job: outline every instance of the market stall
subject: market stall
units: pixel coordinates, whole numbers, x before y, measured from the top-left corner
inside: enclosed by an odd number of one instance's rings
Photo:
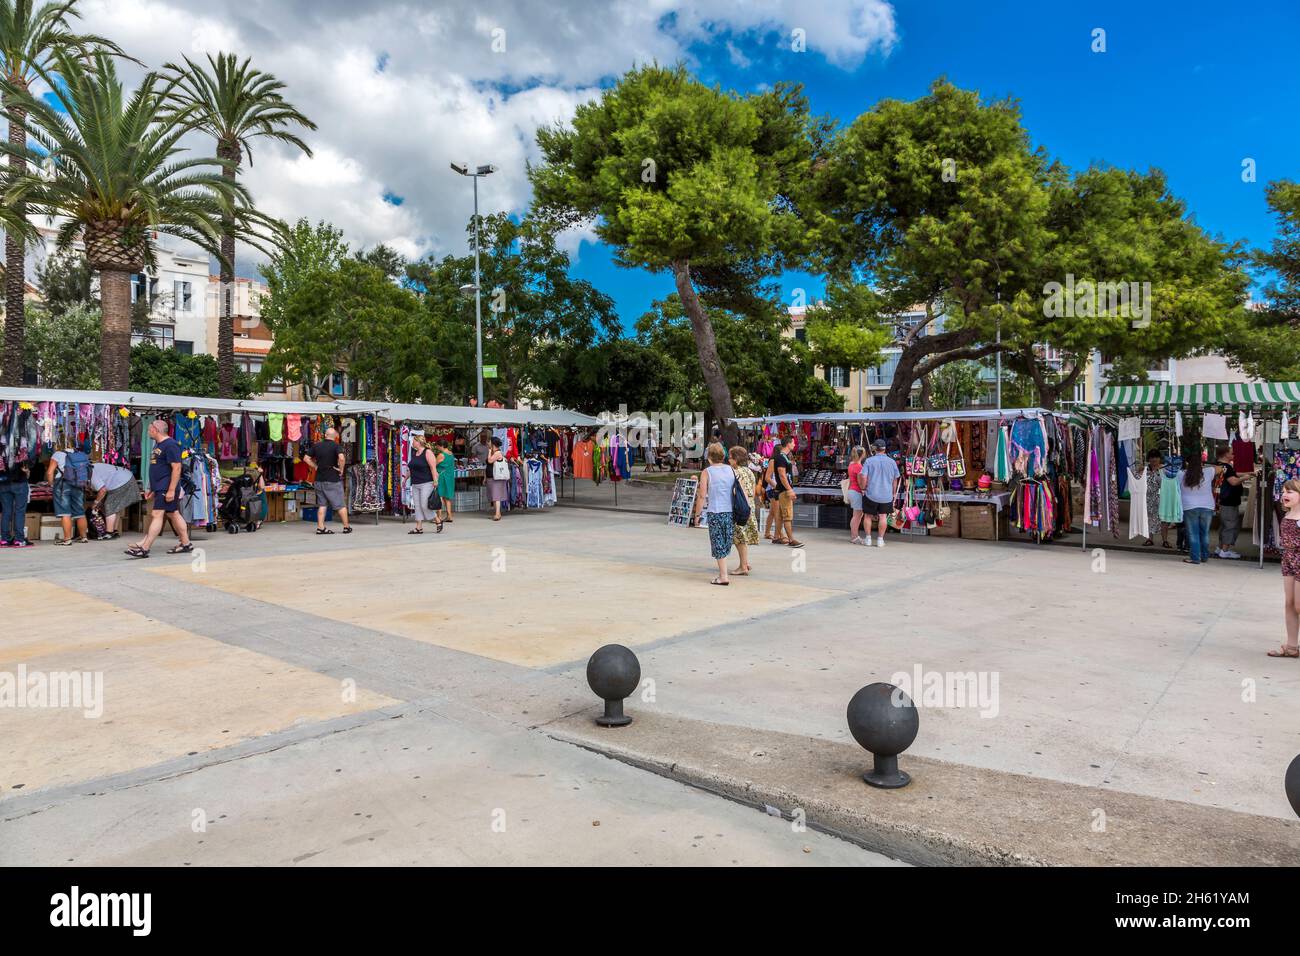
[[[564,478],[581,470],[574,453],[581,454],[582,429],[597,429],[602,423],[596,418],[569,410],[529,409],[388,404],[381,417],[391,425],[389,460],[396,463],[386,480],[387,511],[404,518],[411,510],[409,474],[410,436],[421,431],[437,446],[449,450],[454,458],[454,511],[477,511],[485,507],[486,450],[492,437],[499,437],[511,470],[508,507],[545,508],[558,502]]]
[[[749,431],[753,449],[769,458],[780,440],[793,434],[796,439],[796,493],[802,498],[818,497],[820,502],[796,504],[796,523],[846,528],[848,509],[833,502],[841,499],[841,484],[847,480],[850,449],[856,446],[870,447],[876,439],[884,439],[903,476],[891,526],[905,534],[930,534],[997,539],[1015,530],[1039,542],[1070,531],[1072,517],[1070,477],[1074,457],[1065,417],[1039,408],[1008,409],[912,410],[780,415],[733,419],[736,425]]]
[[[1153,521],[1177,525],[1182,519],[1178,495],[1160,493],[1166,483],[1175,483],[1185,447],[1230,447],[1235,472],[1257,476],[1248,486],[1242,530],[1250,530],[1261,568],[1266,554],[1277,554],[1280,487],[1288,479],[1300,476],[1300,443],[1296,434],[1296,417],[1300,412],[1300,383],[1226,383],[1183,386],[1124,386],[1105,389],[1100,402],[1072,406],[1072,423],[1086,445],[1088,466],[1085,475],[1085,549],[1089,532],[1120,537],[1122,520],[1117,504],[1121,497],[1129,497],[1128,537],[1150,535]],[[1158,448],[1167,458],[1163,474],[1149,476],[1145,472],[1146,453]]]

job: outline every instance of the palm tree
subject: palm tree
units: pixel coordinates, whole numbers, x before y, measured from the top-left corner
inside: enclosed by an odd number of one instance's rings
[[[296,126],[315,131],[317,125],[284,99],[281,92],[286,86],[272,75],[253,69],[249,58],[240,62],[234,54],[209,55],[206,67],[186,57],[184,68],[170,63],[164,68],[176,84],[175,96],[182,109],[196,108],[197,126],[217,139],[217,156],[226,163],[222,173],[235,181],[245,154],[252,165],[251,138],[262,137],[290,144],[311,156],[313,151],[289,128]],[[235,224],[228,221],[223,229],[220,283],[221,287],[218,344],[219,396],[228,398],[233,394],[234,362],[233,294],[235,254]]]
[[[62,47],[98,47],[120,53],[116,45],[102,38],[71,33],[70,22],[79,17],[75,0],[34,4],[29,0],[0,0],[0,74],[15,88],[24,92],[49,63],[53,52]],[[5,230],[5,318],[3,360],[0,364],[0,380],[11,386],[22,383],[25,327],[25,244],[23,230]],[[26,112],[10,97],[5,95],[4,104],[8,120],[8,141],[21,148],[27,141]],[[21,176],[26,170],[26,161],[19,155],[9,154],[10,176]],[[25,220],[25,210],[20,207],[11,210],[14,217]]]
[[[127,96],[110,56],[99,52],[82,56],[58,50],[51,57],[51,69],[59,75],[46,102],[9,83],[0,83],[6,96],[28,112],[35,147],[0,142],[0,152],[44,166],[12,179],[4,194],[4,204],[27,203],[31,211],[62,219],[56,242],[61,250],[82,239],[88,264],[99,273],[102,311],[101,379],[104,389],[124,389],[128,386],[132,308],[130,292],[131,275],[154,265],[153,237],[161,233],[190,240],[218,259],[224,222],[243,223],[250,205],[246,190],[224,175],[225,163],[214,157],[181,158],[180,139],[197,126],[196,109],[177,109],[173,100],[174,84],[155,72],[146,73],[135,91]]]

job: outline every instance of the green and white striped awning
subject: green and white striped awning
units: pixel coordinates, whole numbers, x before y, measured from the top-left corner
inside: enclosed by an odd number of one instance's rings
[[[1221,412],[1250,409],[1256,411],[1281,410],[1290,407],[1300,410],[1300,382],[1280,382],[1276,383],[1226,383],[1187,385],[1116,386],[1104,389],[1100,403],[1074,405],[1071,411],[1087,415],[1112,416],[1134,414]]]

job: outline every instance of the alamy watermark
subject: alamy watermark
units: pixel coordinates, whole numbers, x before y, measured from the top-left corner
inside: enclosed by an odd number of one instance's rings
[[[1130,319],[1133,328],[1145,328],[1151,324],[1151,283],[1076,280],[1073,274],[1067,274],[1065,284],[1053,281],[1046,283],[1043,288],[1044,301],[1043,313],[1046,318],[1115,316]]]
[[[604,441],[617,437],[629,447],[642,447],[679,448],[690,457],[698,457],[703,451],[705,443],[705,415],[701,412],[629,412],[625,403],[620,405],[617,412],[603,412],[599,417],[603,424],[597,432],[597,440]]]
[[[103,672],[79,671],[29,671],[25,664],[19,664],[16,671],[0,671],[0,708],[65,709],[81,709],[86,719],[98,719],[103,713]]]
[[[918,662],[911,672],[900,671],[892,675],[889,682],[897,686],[892,695],[894,706],[904,706],[903,693],[918,707],[939,708],[978,708],[981,718],[993,718],[999,714],[999,671],[927,671]]]

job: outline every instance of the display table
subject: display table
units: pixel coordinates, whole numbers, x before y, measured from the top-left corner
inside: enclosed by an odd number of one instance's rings
[[[1001,492],[995,492],[985,495],[980,495],[973,492],[945,492],[941,496],[943,502],[951,504],[992,504],[999,512],[1009,507],[1011,494],[1008,490]]]

